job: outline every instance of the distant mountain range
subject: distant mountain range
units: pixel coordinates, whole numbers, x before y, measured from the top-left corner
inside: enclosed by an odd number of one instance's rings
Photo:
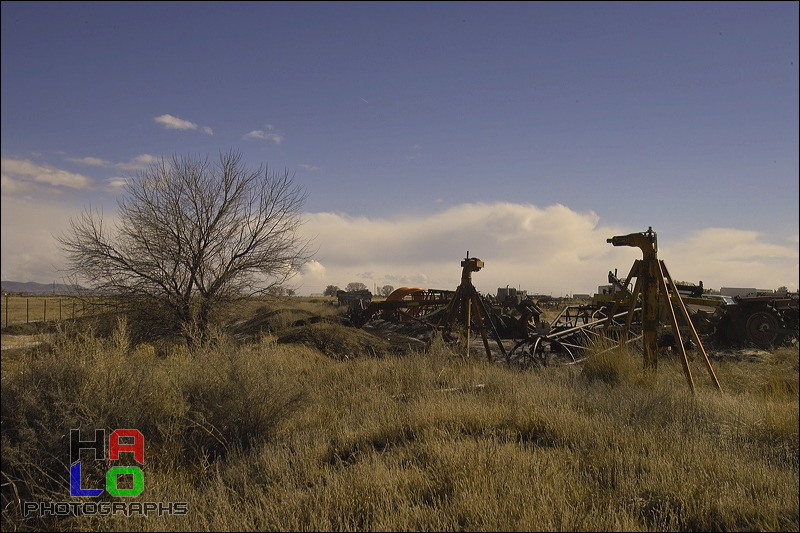
[[[48,284],[33,282],[1,281],[2,289],[2,293],[17,293],[21,292],[25,293],[46,294],[64,294],[70,292],[70,286],[63,284],[56,284],[52,283]]]

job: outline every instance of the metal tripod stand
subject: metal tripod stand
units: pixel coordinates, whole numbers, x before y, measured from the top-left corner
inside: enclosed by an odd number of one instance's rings
[[[500,339],[484,301],[481,297],[472,283],[472,273],[480,270],[484,266],[484,262],[476,258],[470,258],[468,250],[466,257],[461,263],[462,269],[461,282],[438,324],[438,328],[442,329],[446,336],[452,336],[455,326],[462,326],[466,333],[465,352],[466,357],[470,357],[471,330],[476,329],[480,332],[488,360],[493,361],[488,339],[490,333],[496,342],[503,356],[507,357],[506,351]]]
[[[606,241],[616,246],[626,246],[639,247],[643,253],[643,260],[635,260],[625,283],[636,277],[636,281],[630,297],[630,305],[620,343],[627,342],[627,333],[630,329],[637,300],[641,297],[642,329],[642,336],[644,344],[644,365],[646,369],[656,369],[658,356],[658,326],[661,312],[666,309],[676,342],[681,352],[684,372],[693,394],[695,389],[687,355],[675,312],[677,307],[690,332],[693,339],[702,355],[709,374],[717,389],[722,390],[709,359],[676,286],[663,261],[657,259],[657,241],[656,234],[651,227],[645,232],[613,237]],[[622,291],[617,294],[609,316],[608,326],[624,298],[629,297]]]

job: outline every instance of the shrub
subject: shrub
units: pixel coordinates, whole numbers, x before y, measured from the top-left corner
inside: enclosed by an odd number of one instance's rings
[[[582,368],[582,374],[588,381],[601,381],[608,384],[613,385],[634,380],[641,372],[641,367],[629,353],[626,347],[614,347],[610,348],[598,348],[584,362]]]

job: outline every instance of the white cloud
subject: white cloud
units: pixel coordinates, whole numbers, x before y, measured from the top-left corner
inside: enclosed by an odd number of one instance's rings
[[[461,261],[467,253],[484,261],[486,267],[473,274],[473,282],[480,292],[494,294],[499,287],[511,286],[542,294],[596,293],[597,286],[607,284],[607,272],[617,270],[620,278],[627,275],[634,261],[643,257],[638,248],[612,246],[605,239],[644,230],[606,225],[592,212],[579,213],[563,205],[540,207],[526,203],[463,204],[424,216],[374,219],[331,213],[307,213],[301,231],[314,238],[319,251],[290,283],[301,294],[321,293],[329,284],[344,288],[349,282],[362,282],[372,290],[387,285],[453,290],[460,284]],[[676,281],[703,282],[708,289],[729,286],[776,288],[783,285],[798,289],[798,251],[796,234],[778,242],[756,232],[724,228],[706,228],[687,235],[658,234],[659,255]],[[31,201],[9,195],[4,175],[2,202],[2,279],[48,283],[58,278],[57,267],[63,262],[52,235],[63,231],[81,208],[38,200]]]
[[[39,189],[33,184],[41,184],[47,186],[86,190],[94,188],[94,183],[89,177],[59,169],[48,165],[39,164],[26,160],[3,158],[0,164],[3,178],[3,192],[8,194],[12,191],[25,189],[34,190]]]
[[[87,176],[56,168],[50,165],[35,163],[29,160],[23,160],[4,158],[2,162],[2,187],[3,195],[14,196],[27,196],[31,198],[42,194],[59,195],[68,189],[80,191],[97,190],[115,191],[125,184],[128,178],[121,176],[114,176],[102,179],[102,186]],[[125,163],[114,163],[96,157],[68,158],[67,160],[73,163],[96,167],[116,168],[122,170],[143,170],[157,160],[155,156],[143,154]]]
[[[102,159],[94,157],[72,158],[67,158],[67,161],[78,164],[89,166],[112,168],[124,170],[142,170],[159,159],[157,157],[149,154],[142,154],[127,162],[115,163]]]
[[[157,123],[163,126],[167,129],[188,130],[198,130],[208,135],[213,135],[213,130],[207,126],[200,127],[196,124],[187,120],[182,119],[169,114],[165,114],[152,119]]]
[[[148,154],[140,154],[128,162],[115,164],[114,167],[123,170],[142,170],[151,165],[159,160],[159,157]]]
[[[267,123],[266,130],[253,130],[243,136],[244,139],[249,140],[268,140],[280,145],[283,140],[283,135],[272,131],[275,129],[273,125]]]
[[[534,293],[551,294],[594,293],[599,285],[607,284],[607,273],[616,269],[620,277],[626,276],[635,260],[643,258],[639,248],[615,247],[605,239],[643,230],[602,225],[595,213],[579,213],[563,205],[555,205],[542,208],[527,204],[496,203],[459,205],[424,217],[389,219],[371,219],[331,213],[309,213],[303,231],[316,238],[319,249],[315,259],[325,267],[324,285],[318,278],[301,276],[299,294],[321,292],[328,283],[342,287],[351,282],[363,282],[370,288],[392,285],[454,290],[460,282],[462,260],[467,253],[484,261],[486,267],[473,274],[473,282],[480,292],[495,293],[498,287],[509,285]],[[695,282],[702,280],[706,287],[718,289],[722,286],[798,287],[798,251],[796,246],[769,242],[764,235],[740,230],[719,228],[702,230],[687,236],[659,236],[659,258],[664,260],[674,279]]]
[[[112,177],[114,178],[109,178],[105,180],[106,186],[113,189],[118,189],[124,187],[128,183],[128,179],[121,177]]]
[[[82,158],[68,158],[67,160],[74,163],[90,166],[99,166],[103,167],[114,166],[111,162],[98,158],[92,157],[84,157]]]
[[[2,279],[13,281],[32,281],[47,283],[54,281],[61,282],[59,271],[63,266],[63,260],[53,235],[69,227],[69,220],[75,213],[72,208],[39,199],[35,202],[24,199],[6,196],[4,187],[2,199],[2,241],[0,245],[2,249]]]
[[[306,275],[321,276],[325,276],[325,267],[319,262],[315,260],[312,260],[305,264],[303,270]]]
[[[135,157],[132,162],[140,164],[150,164],[156,162],[159,158],[155,156],[148,154],[141,154]]]
[[[663,245],[659,241],[659,257],[664,259],[672,278],[695,282],[702,280],[705,286],[720,289],[719,285],[726,286],[768,288],[774,289],[780,286],[796,289],[798,284],[798,249],[796,244],[792,246],[767,242],[762,233],[724,228],[706,228]],[[719,279],[722,272],[725,277],[719,282],[711,281]]]
[[[191,122],[168,114],[165,114],[154,118],[154,121],[168,129],[191,130],[195,130],[198,128],[197,124]]]
[[[300,164],[299,167],[305,169],[305,170],[314,171],[320,170],[320,167],[312,166],[314,165],[304,164]]]
[[[323,292],[325,287],[332,283],[327,283],[327,271],[326,267],[316,260],[312,260],[304,265],[299,276],[291,281],[290,284],[294,285],[296,280],[299,279],[303,280],[307,287],[321,287],[319,290],[307,291],[308,295],[314,292]]]
[[[0,179],[3,196],[14,196],[29,195],[35,193],[40,188],[37,184],[26,181],[16,180],[3,173]]]
[[[274,133],[266,132],[262,130],[254,130],[242,136],[245,139],[268,140],[273,142],[276,144],[281,144],[283,140],[283,136],[279,134]]]

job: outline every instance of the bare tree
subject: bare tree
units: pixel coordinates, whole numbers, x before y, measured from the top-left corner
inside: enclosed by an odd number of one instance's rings
[[[102,213],[87,208],[71,222],[68,234],[57,239],[68,260],[68,275],[97,290],[121,296],[124,301],[135,303],[138,310],[166,312],[167,325],[205,336],[214,312],[225,303],[266,293],[287,281],[311,258],[310,241],[300,237],[301,211],[306,195],[288,172],[274,173],[262,166],[255,170],[244,169],[239,152],[220,153],[218,164],[211,164],[207,159],[174,156],[169,163],[163,159],[127,182],[125,195],[119,202],[119,221],[110,229],[104,222]]]
[[[353,292],[358,291],[367,290],[367,286],[363,283],[359,282],[352,282],[348,283],[345,290],[348,292]]]
[[[323,293],[323,296],[336,296],[337,292],[340,290],[338,286],[334,285],[328,285],[325,289]]]
[[[384,296],[385,297],[387,297],[395,290],[393,286],[389,285],[385,285],[380,288],[380,294]]]

